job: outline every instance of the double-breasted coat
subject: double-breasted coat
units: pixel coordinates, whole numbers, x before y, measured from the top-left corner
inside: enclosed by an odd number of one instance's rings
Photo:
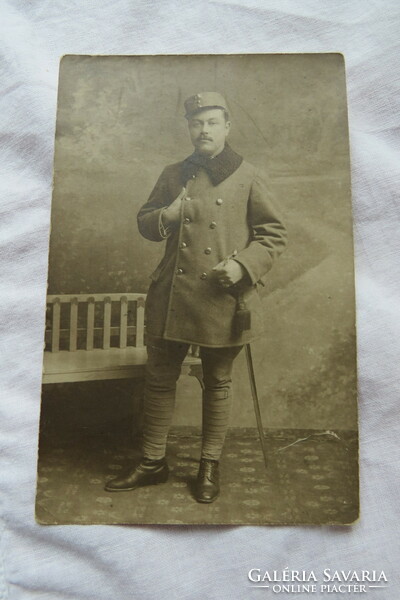
[[[140,232],[147,239],[159,242],[165,238],[162,222],[162,211],[172,203],[182,190],[182,185],[186,185],[186,194],[181,203],[180,223],[167,235],[164,257],[150,277],[152,281],[147,295],[146,308],[147,332],[165,339],[210,347],[225,347],[245,344],[262,332],[262,310],[257,283],[271,268],[275,259],[284,249],[286,242],[285,228],[273,203],[270,185],[261,172],[226,146],[216,162],[209,169],[190,162],[191,157],[181,162],[167,166],[159,178],[148,200],[139,211],[137,219]],[[236,332],[233,323],[237,306],[237,297],[227,288],[223,288],[218,284],[213,268],[233,253],[246,272],[241,287],[246,305],[251,314],[251,328],[240,333]],[[189,181],[185,181],[189,166],[193,168]]]

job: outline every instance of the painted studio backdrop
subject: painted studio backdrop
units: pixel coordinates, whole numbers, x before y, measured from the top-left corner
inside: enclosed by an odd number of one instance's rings
[[[265,335],[253,345],[265,427],[356,428],[354,299],[348,139],[344,71],[341,55],[314,55],[159,57],[65,57],[61,64],[57,125],[48,294],[146,292],[150,283],[149,275],[163,254],[163,245],[145,241],[137,231],[136,215],[165,165],[181,160],[192,152],[183,106],[184,99],[197,91],[218,90],[228,99],[232,124],[229,142],[246,160],[268,171],[288,232],[289,246],[267,277],[262,293],[265,312]],[[244,357],[239,358],[235,367],[235,401],[231,426],[255,426],[252,404],[242,399],[249,396]],[[198,425],[201,412],[196,383],[181,380],[175,424]]]
[[[276,202],[288,231],[288,247],[264,279],[265,287],[261,288],[265,327],[262,336],[251,346],[264,426],[274,437],[276,445],[291,449],[293,441],[330,439],[321,451],[327,462],[317,463],[316,447],[295,448],[292,458],[275,447],[271,454],[288,463],[277,463],[274,478],[283,485],[298,478],[298,491],[269,486],[272,496],[267,498],[260,482],[260,500],[246,500],[238,493],[237,511],[246,510],[248,501],[259,507],[245,514],[232,514],[232,502],[211,507],[205,516],[182,500],[182,523],[203,523],[351,522],[357,515],[357,452],[356,353],[353,253],[348,131],[344,60],[340,54],[296,55],[156,56],[66,56],[61,60],[57,116],[48,287],[50,295],[147,293],[150,275],[164,254],[164,243],[147,242],[137,231],[136,216],[165,166],[182,160],[193,152],[184,115],[184,99],[205,91],[218,91],[227,99],[232,125],[228,143],[246,160],[268,173]],[[120,498],[120,512],[111,508],[116,501],[100,493],[108,469],[121,469],[134,433],[140,431],[142,380],[124,379],[43,385],[37,514],[42,522],[171,522],[171,515],[158,513],[176,496],[154,497],[154,513],[147,495],[136,506],[133,516],[131,499]],[[240,436],[250,431],[257,446],[256,424],[244,351],[235,362],[233,376],[234,395],[230,435]],[[195,377],[182,376],[178,383],[177,402],[171,432],[201,430],[201,391]],[[329,476],[338,482],[337,494],[315,500],[313,494],[330,488]],[[190,462],[192,449],[176,456],[177,477],[182,459]],[[265,473],[240,481],[240,485],[264,481]],[[257,448],[243,446],[242,452],[256,456]],[[186,485],[184,475],[171,486]],[[253,466],[243,465],[239,471],[254,471]],[[234,461],[236,447],[225,455]],[[122,442],[126,447],[122,453],[117,448]],[[304,460],[295,454],[304,451]]]

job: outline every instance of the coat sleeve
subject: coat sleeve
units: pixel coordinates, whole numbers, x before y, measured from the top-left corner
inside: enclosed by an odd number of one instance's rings
[[[248,204],[248,222],[252,232],[252,238],[248,246],[237,254],[235,258],[246,270],[253,285],[270,270],[275,260],[285,249],[287,236],[285,227],[277,210],[273,203],[272,195],[268,181],[263,174],[257,173],[253,181],[250,192]]]
[[[164,210],[171,202],[170,194],[168,188],[168,184],[167,167],[161,174],[150,195],[146,203],[140,209],[137,216],[138,229],[143,237],[152,241],[161,241],[168,237],[168,232],[164,227],[162,221],[162,214]]]

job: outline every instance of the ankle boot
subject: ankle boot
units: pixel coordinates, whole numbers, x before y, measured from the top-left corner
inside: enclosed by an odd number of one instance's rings
[[[201,459],[195,489],[195,499],[201,503],[210,503],[216,500],[220,492],[219,483],[219,463],[217,460],[205,459]]]
[[[132,470],[125,476],[115,478],[107,482],[104,489],[111,492],[118,491],[130,491],[142,486],[153,485],[166,482],[169,475],[169,469],[165,457],[163,459],[155,460],[143,458],[137,467]]]

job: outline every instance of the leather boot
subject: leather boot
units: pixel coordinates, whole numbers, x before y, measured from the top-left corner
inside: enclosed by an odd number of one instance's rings
[[[169,469],[165,458],[158,460],[154,460],[146,458],[142,459],[138,466],[131,471],[125,476],[115,478],[107,482],[104,489],[111,492],[120,491],[130,491],[143,486],[160,484],[167,481],[169,474]]]
[[[201,459],[199,470],[195,487],[195,499],[201,503],[210,503],[216,500],[220,492],[219,483],[219,463],[217,460],[205,459]]]

